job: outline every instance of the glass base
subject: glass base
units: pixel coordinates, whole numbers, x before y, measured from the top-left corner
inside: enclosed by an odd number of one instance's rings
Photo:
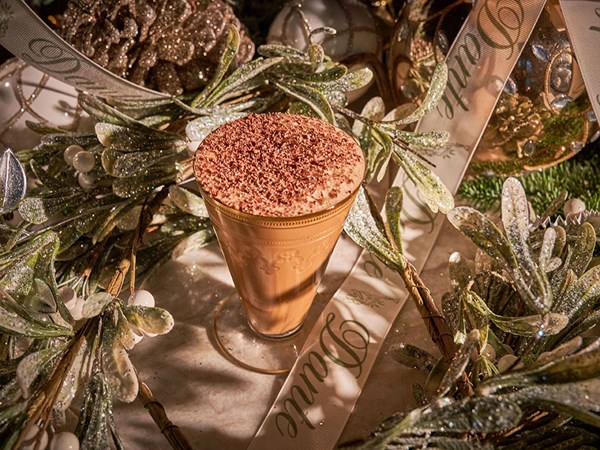
[[[289,372],[294,364],[303,346],[309,331],[306,327],[301,326],[281,336],[264,336],[251,328],[244,313],[239,297],[235,292],[220,301],[215,308],[213,322],[213,333],[219,350],[225,357],[238,366],[251,371],[264,374],[284,374]]]

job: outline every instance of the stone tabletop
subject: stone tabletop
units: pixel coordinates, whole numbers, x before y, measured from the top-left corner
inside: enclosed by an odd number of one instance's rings
[[[155,295],[157,305],[171,311],[176,324],[169,334],[154,338],[147,337],[132,350],[131,358],[142,379],[165,408],[170,420],[179,427],[194,448],[208,450],[245,449],[258,429],[285,380],[287,375],[261,375],[238,367],[227,360],[217,351],[212,332],[213,311],[219,300],[233,292],[233,285],[216,241],[206,248],[174,258],[159,268],[146,280],[144,287]],[[415,307],[409,299],[405,304],[390,331],[360,397],[340,438],[340,444],[362,437],[374,429],[381,421],[395,412],[414,408],[410,387],[412,383],[423,380],[423,375],[400,365],[389,356],[387,350],[394,342],[407,342],[435,353],[433,345]],[[117,429],[127,449],[168,448],[168,444],[141,403],[137,400],[130,404],[116,403],[115,410]],[[474,248],[446,221],[421,276],[437,301],[448,288],[447,267],[448,256],[458,249],[467,257],[474,257]],[[337,245],[305,326],[311,326],[320,312],[345,279],[361,251],[344,235]]]

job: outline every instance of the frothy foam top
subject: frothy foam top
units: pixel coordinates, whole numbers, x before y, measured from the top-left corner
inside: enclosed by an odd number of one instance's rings
[[[281,113],[253,114],[221,126],[206,137],[197,149],[194,164],[195,175],[202,189],[223,204],[249,214],[275,217],[296,216],[322,211],[336,205],[355,191],[364,176],[365,162],[362,150],[352,137],[327,122],[304,116]]]

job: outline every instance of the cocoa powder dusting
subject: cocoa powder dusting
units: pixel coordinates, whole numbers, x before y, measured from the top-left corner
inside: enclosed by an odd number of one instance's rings
[[[221,126],[203,140],[196,152],[194,164],[195,175],[201,187],[214,198],[231,207],[250,214],[276,217],[301,215],[324,210],[341,201],[356,189],[362,180],[365,168],[364,156],[361,149],[351,136],[326,122],[304,116],[281,113],[253,114]]]

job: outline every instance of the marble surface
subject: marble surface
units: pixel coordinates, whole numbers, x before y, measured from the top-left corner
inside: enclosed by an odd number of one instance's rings
[[[243,449],[247,447],[281,388],[287,375],[262,375],[239,368],[223,357],[217,350],[212,332],[213,311],[220,298],[233,292],[233,286],[217,244],[213,243],[204,249],[181,256],[168,262],[153,274],[143,285],[156,296],[157,305],[170,311],[175,319],[175,326],[169,334],[154,338],[145,338],[131,351],[131,357],[142,378],[165,408],[170,420],[179,427],[195,449]],[[423,380],[424,375],[399,365],[389,355],[387,350],[394,342],[407,342],[436,353],[413,303],[408,300],[392,326],[361,395],[340,438],[339,444],[368,435],[384,419],[397,411],[407,410],[415,406],[409,389],[412,383]],[[130,404],[116,403],[115,410],[117,429],[127,449],[169,448],[167,442],[141,403],[137,400]],[[468,257],[473,257],[474,249],[447,221],[421,275],[437,301],[448,288],[447,271],[448,256],[457,249]],[[348,238],[342,237],[337,245],[306,323],[309,327],[349,273],[361,251]]]

